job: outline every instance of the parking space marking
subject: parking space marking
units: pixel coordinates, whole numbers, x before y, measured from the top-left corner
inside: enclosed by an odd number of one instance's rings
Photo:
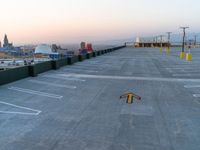
[[[28,115],[32,115],[36,116],[40,114],[42,111],[30,108],[17,105],[9,103],[2,101],[0,101],[0,104],[2,104],[10,106],[17,108],[31,111],[36,112],[34,113],[28,113],[22,112],[8,111],[0,111],[0,113],[9,114],[13,114]]]
[[[196,67],[188,66],[187,67],[185,66],[183,67],[165,67],[165,69],[172,69],[177,70],[181,69],[179,70],[184,69],[188,69],[188,70],[192,69],[196,68],[194,69],[199,69],[200,67]]]
[[[125,76],[117,76],[101,75],[94,75],[82,74],[78,74],[75,73],[71,74],[65,74],[66,77],[75,77],[82,78],[99,79],[103,79],[120,80],[133,80],[150,81],[167,82],[200,82],[200,79],[195,79],[179,78],[169,78],[153,77],[141,77]]]
[[[179,70],[171,69],[167,69],[167,71],[174,74],[174,76],[180,76],[176,74],[191,74],[192,75],[193,74],[197,75],[196,74],[200,73],[200,70],[184,69],[177,69]],[[189,75],[185,75],[187,76]]]
[[[187,74],[181,73],[183,74],[179,73],[181,74],[172,74],[172,76],[190,76],[188,77],[193,76],[200,76],[200,74],[195,74],[189,73],[191,74]]]
[[[58,99],[64,98],[63,97],[63,96],[52,94],[38,91],[27,89],[16,87],[12,87],[14,86],[10,87],[7,89],[12,90],[25,93],[37,95],[47,97]]]
[[[184,71],[188,69],[184,68],[165,68],[166,70],[177,71]]]
[[[185,88],[200,88],[200,85],[184,85]]]
[[[199,64],[173,64],[173,67],[181,67],[179,66],[186,67],[192,67],[190,66],[195,67],[197,67],[195,66],[199,67]]]
[[[93,72],[97,73],[99,71],[89,70],[82,68],[66,68],[62,70],[67,71],[82,71],[89,72],[93,73]]]
[[[65,77],[60,75],[62,74],[55,74],[53,75],[44,75],[43,77],[51,78],[58,79],[66,80],[73,81],[85,82],[87,80],[79,79],[81,78],[69,77]]]
[[[200,102],[196,100],[195,101],[196,103],[200,105]]]
[[[89,69],[87,68],[94,69],[92,68],[99,69],[103,69],[103,67],[98,64],[94,65],[96,64],[92,65],[94,64],[77,64],[73,66],[76,67],[81,67],[83,69],[84,68]]]
[[[38,84],[47,85],[58,87],[63,88],[75,89],[78,87],[74,86],[64,85],[54,83],[44,82],[46,81],[34,80],[27,80],[30,82]]]
[[[193,97],[199,98],[200,96],[200,94],[193,94]]]
[[[189,74],[190,73],[195,74],[200,73],[200,70],[188,70],[185,69],[181,70],[176,70],[175,72],[175,70],[172,72],[185,73]]]

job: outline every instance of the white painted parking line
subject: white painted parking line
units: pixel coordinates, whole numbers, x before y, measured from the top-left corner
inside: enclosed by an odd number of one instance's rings
[[[196,103],[200,105],[200,102],[196,100],[195,101]]]
[[[62,96],[49,93],[42,92],[33,90],[27,89],[16,87],[10,87],[7,89],[12,90],[25,93],[37,95],[47,97],[58,99],[60,99],[64,97]]]
[[[78,74],[72,73],[74,74],[65,74],[66,77],[73,77],[84,78],[97,79],[101,79],[118,80],[133,80],[150,81],[167,82],[200,82],[200,79],[195,79],[179,78],[169,78],[153,77],[141,77],[125,76],[116,76],[100,75],[94,75],[82,74]]]
[[[13,114],[28,115],[35,115],[35,116],[39,115],[42,111],[30,108],[17,105],[9,103],[2,101],[0,101],[0,104],[2,104],[10,106],[21,109],[26,110],[28,110],[33,112],[35,113],[28,113],[22,112],[8,111],[0,111],[0,113],[9,114]]]
[[[200,94],[193,94],[193,97],[199,98],[200,96]]]
[[[103,57],[107,59],[108,58],[115,59],[123,59],[127,60],[128,59],[132,60],[136,60],[136,58],[130,57],[119,57],[119,56],[116,58],[116,56],[107,56],[109,55]],[[138,57],[141,58],[148,58],[146,57]]]
[[[200,76],[200,74],[191,74],[193,73],[187,74],[183,73],[181,74],[172,74],[172,76],[188,76],[186,77],[190,76],[188,77],[193,76]]]
[[[81,71],[93,73],[93,72],[97,73],[99,71],[89,70],[82,68],[66,68],[62,70],[67,71]]]
[[[183,87],[188,88],[200,88],[200,85],[186,85]]]
[[[98,69],[102,69],[102,66],[98,64],[94,65],[96,64],[77,64],[73,67],[81,67],[83,69],[84,68],[89,69],[87,68],[94,69],[92,68]]]
[[[167,70],[184,70],[184,68],[164,68]]]
[[[173,73],[174,73],[176,77],[176,74],[197,74],[199,73],[200,75],[200,70],[184,69],[182,69],[178,70],[180,69],[176,70],[172,69],[167,69],[168,72]],[[188,75],[186,75],[186,76],[187,76]]]
[[[27,80],[30,82],[38,84],[46,85],[53,86],[61,88],[75,89],[78,87],[74,86],[64,85],[53,83],[51,83],[43,81],[37,80]]]
[[[71,77],[70,76],[68,77],[65,76],[65,77],[60,74],[55,74],[53,75],[44,75],[43,77],[51,78],[58,79],[66,80],[73,81],[85,82],[87,80],[79,79],[81,78]]]
[[[179,66],[184,67],[192,67],[190,66],[195,67],[199,67],[199,64],[173,64],[173,67],[181,67]]]
[[[187,67],[173,68],[164,68],[167,70],[185,70],[186,72],[186,70],[190,71],[191,70],[195,70],[196,71],[200,69],[200,67],[194,67],[190,66],[192,67]]]
[[[200,72],[200,70],[190,70],[192,69],[188,70],[182,69],[184,70],[177,70],[172,72],[179,74],[177,73],[182,73],[191,74],[189,73],[194,74],[199,74]]]

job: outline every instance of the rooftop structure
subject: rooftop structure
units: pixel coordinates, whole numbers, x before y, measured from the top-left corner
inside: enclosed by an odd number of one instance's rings
[[[166,47],[170,44],[169,43],[166,37],[162,36],[162,37],[151,38],[153,37],[146,38],[143,38],[137,37],[134,44],[135,47]]]
[[[49,46],[45,44],[40,44],[42,45],[38,45],[35,49],[35,54],[52,54],[53,52],[50,46]]]

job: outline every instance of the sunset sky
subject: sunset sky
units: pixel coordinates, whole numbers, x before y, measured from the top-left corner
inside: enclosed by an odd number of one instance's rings
[[[9,39],[15,43],[42,43],[46,42],[71,43],[79,42],[83,40],[88,41],[96,41],[118,39],[129,38],[137,36],[149,36],[164,33],[167,31],[179,32],[179,26],[190,26],[189,32],[200,32],[200,21],[199,17],[200,11],[200,0],[0,0],[0,38],[2,42],[5,33],[8,33]]]

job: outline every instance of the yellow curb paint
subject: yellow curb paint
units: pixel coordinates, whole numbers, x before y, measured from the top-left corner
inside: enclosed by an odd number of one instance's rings
[[[180,58],[183,59],[185,58],[185,52],[181,52],[180,54]]]
[[[186,60],[188,61],[192,61],[192,54],[191,53],[187,53],[186,56]]]
[[[170,48],[166,48],[168,49],[166,50],[168,54],[172,51],[171,50]]]

